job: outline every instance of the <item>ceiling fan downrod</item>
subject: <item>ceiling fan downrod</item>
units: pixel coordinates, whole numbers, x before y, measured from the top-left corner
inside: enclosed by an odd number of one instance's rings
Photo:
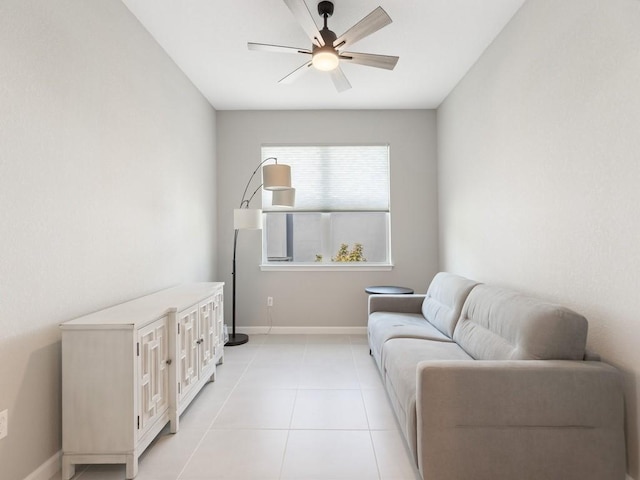
[[[334,10],[334,6],[333,2],[329,1],[320,1],[317,6],[319,15],[324,18],[324,30],[328,29],[327,24],[327,19],[333,15]]]
[[[320,33],[326,48],[327,44],[333,49],[337,36],[333,31],[329,30],[327,22],[328,17],[332,17],[334,10],[334,6],[333,2],[324,0],[319,2],[317,7],[319,15],[323,17],[324,21],[324,26]]]

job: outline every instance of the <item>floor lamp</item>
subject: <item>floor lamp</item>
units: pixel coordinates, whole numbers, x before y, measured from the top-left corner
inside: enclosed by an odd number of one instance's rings
[[[276,157],[271,157],[262,161],[253,172],[244,190],[239,209],[234,209],[234,233],[232,275],[232,331],[225,345],[230,346],[240,345],[248,342],[248,335],[236,332],[236,263],[237,241],[239,231],[245,229],[262,229],[262,210],[249,208],[251,201],[261,188],[273,191],[272,205],[293,206],[295,191],[291,186],[291,174],[289,165],[278,164]],[[247,194],[252,181],[262,166],[262,183],[247,199]],[[264,165],[267,161],[273,160],[275,164]]]

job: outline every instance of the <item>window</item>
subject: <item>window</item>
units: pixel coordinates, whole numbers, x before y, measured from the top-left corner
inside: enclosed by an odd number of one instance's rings
[[[389,147],[385,145],[370,146],[262,146],[262,158],[276,157],[280,163],[291,165],[292,186],[296,188],[295,208],[291,209],[271,206],[271,192],[263,191],[264,228],[263,233],[263,266],[330,268],[342,267],[355,268],[387,268],[391,267],[390,248],[389,168]]]

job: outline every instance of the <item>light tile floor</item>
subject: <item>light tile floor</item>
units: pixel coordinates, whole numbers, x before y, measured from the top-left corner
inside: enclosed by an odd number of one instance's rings
[[[164,430],[140,458],[138,480],[370,480],[418,480],[419,476],[400,433],[375,364],[369,353],[366,336],[330,335],[254,335],[246,345],[225,348],[225,362],[219,368],[216,382],[207,384],[181,418],[179,432],[173,435]],[[93,465],[85,468],[79,465],[74,480],[121,480],[125,478],[124,465]],[[50,480],[61,480],[59,474]]]

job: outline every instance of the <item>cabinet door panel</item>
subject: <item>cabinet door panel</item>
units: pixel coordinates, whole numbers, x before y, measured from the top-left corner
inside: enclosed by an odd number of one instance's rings
[[[178,381],[180,386],[179,390],[181,396],[185,395],[190,389],[190,387],[197,383],[199,376],[199,347],[198,324],[198,305],[180,313],[178,318],[180,329],[178,346],[179,376]]]
[[[215,362],[220,363],[223,357],[224,335],[224,322],[223,299],[223,294],[221,291],[214,296],[214,310],[213,315],[216,333],[216,339]]]
[[[168,320],[166,316],[152,324],[140,330],[138,338],[139,346],[138,368],[139,376],[140,425],[139,430],[142,435],[148,426],[152,425],[155,420],[168,409],[168,370],[167,366],[168,352]]]
[[[214,316],[214,300],[212,296],[204,302],[200,304],[200,319],[201,357],[201,367],[204,372],[211,364],[215,363],[215,350],[217,345],[216,332],[216,328]]]

